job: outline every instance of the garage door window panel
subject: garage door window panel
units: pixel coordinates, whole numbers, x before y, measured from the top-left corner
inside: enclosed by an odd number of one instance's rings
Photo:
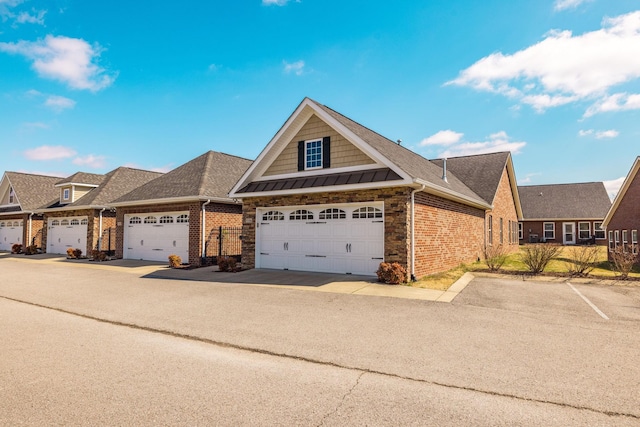
[[[336,219],[346,219],[346,213],[344,210],[335,208],[329,208],[331,209],[326,209],[320,212],[319,215],[319,219],[321,220]]]
[[[291,221],[306,220],[313,220],[314,216],[312,212],[307,210],[301,209],[303,210],[297,210],[290,214],[289,218]]]
[[[162,216],[159,221],[162,224],[169,224],[174,223],[174,218],[171,216]]]
[[[354,219],[377,218],[382,218],[382,212],[380,209],[373,207],[364,207],[357,209],[353,212],[352,216]]]
[[[178,216],[176,222],[179,223],[189,223],[189,216],[185,214],[183,214]]]
[[[145,224],[156,224],[157,222],[157,218],[153,216],[149,216],[145,218],[144,221]]]
[[[279,211],[269,211],[264,214],[263,213],[262,220],[265,221],[284,221],[285,217],[283,213]]]

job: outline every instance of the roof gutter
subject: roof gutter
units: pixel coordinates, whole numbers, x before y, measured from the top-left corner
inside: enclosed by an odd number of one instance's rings
[[[415,274],[415,220],[415,193],[423,191],[427,187],[422,183],[421,188],[415,189],[411,192],[411,267],[410,280],[415,282],[417,280]]]
[[[120,208],[118,207],[140,206],[175,203],[194,202],[206,201],[229,204],[235,204],[239,203],[230,198],[224,197],[190,196],[185,197],[177,197],[154,199],[150,199],[110,203],[111,207]]]

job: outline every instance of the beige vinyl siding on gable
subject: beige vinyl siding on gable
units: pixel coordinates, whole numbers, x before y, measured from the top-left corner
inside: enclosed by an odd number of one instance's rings
[[[280,154],[276,160],[272,163],[264,174],[264,176],[268,176],[298,172],[297,167],[298,141],[316,139],[329,136],[331,140],[331,168],[350,167],[354,166],[375,164],[375,162],[360,150],[348,141],[323,121],[315,115],[313,115]]]
[[[74,190],[72,195],[74,203],[76,201],[85,195],[95,187],[81,187],[75,186]]]
[[[72,203],[76,201],[85,195],[95,187],[75,186],[66,186],[60,188],[60,204],[67,204]],[[69,189],[69,199],[63,199],[65,189]]]
[[[2,195],[2,199],[0,199],[0,205],[9,205],[9,190]]]

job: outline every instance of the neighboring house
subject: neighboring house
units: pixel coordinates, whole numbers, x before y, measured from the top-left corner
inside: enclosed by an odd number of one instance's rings
[[[43,214],[46,225],[43,238],[44,247],[48,253],[63,254],[70,248],[82,249],[83,254],[90,255],[92,250],[110,250],[109,243],[115,248],[115,233],[108,234],[110,230],[115,229],[115,209],[110,203],[115,199],[129,192],[139,186],[162,175],[161,173],[135,169],[126,167],[120,167],[102,175],[79,172],[67,178],[58,181],[55,185],[58,195],[58,200],[41,208],[37,211]]]
[[[14,243],[25,246],[34,245],[41,247],[41,240],[43,225],[43,219],[41,214],[36,213],[36,209],[47,203],[51,203],[57,196],[57,189],[53,186],[61,178],[48,176],[11,172],[5,172],[0,183],[0,251],[10,251]]]
[[[243,199],[243,235],[242,262],[245,267],[267,268],[374,275],[381,261],[401,263],[413,278],[436,273],[479,258],[486,246],[503,244],[508,252],[518,250],[517,222],[521,214],[514,172],[510,152],[431,161],[384,137],[319,103],[306,97],[230,192],[230,197]]]
[[[218,152],[210,151],[141,186],[114,201],[117,216],[116,239],[116,254],[117,258],[167,261],[170,254],[179,255],[184,263],[200,265],[205,252],[205,245],[214,231],[221,227],[241,226],[242,208],[239,202],[228,197],[229,190],[252,162],[249,160]]]
[[[640,168],[640,157],[637,157],[632,166],[603,221],[603,228],[606,229],[608,239],[609,254],[615,250],[630,251],[636,254],[638,253],[638,230],[640,230],[640,176],[638,172]]]
[[[546,185],[524,186],[518,187],[523,214],[523,219],[519,226],[519,238],[521,243],[551,242],[565,245],[580,244],[606,244],[605,232],[602,226],[604,218],[611,205],[610,199],[602,182],[591,182],[587,183],[556,184]]]

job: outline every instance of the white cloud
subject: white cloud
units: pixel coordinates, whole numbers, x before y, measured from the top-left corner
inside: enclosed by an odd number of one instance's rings
[[[601,131],[596,131],[592,129],[587,130],[580,130],[578,133],[579,136],[584,137],[589,136],[593,136],[597,139],[605,139],[614,138],[619,136],[619,131],[613,129],[609,130]]]
[[[273,5],[282,6],[286,5],[291,0],[262,0],[262,5],[269,6]],[[296,3],[298,3],[301,1],[299,0],[295,0]]]
[[[34,14],[30,14],[29,12],[23,12],[19,13],[15,19],[15,22],[19,24],[26,23],[30,23],[35,24],[44,25],[44,17],[48,11],[42,10],[39,11],[34,11],[33,10]]]
[[[47,98],[44,104],[46,106],[57,112],[60,112],[66,109],[70,109],[74,107],[77,101],[61,96],[57,96],[53,95]]]
[[[219,67],[218,65],[211,63],[208,67],[208,71],[210,72],[214,72],[218,71]]]
[[[419,144],[420,146],[441,145],[446,146],[454,144],[460,141],[464,133],[455,132],[451,130],[442,130],[433,135],[422,140]]]
[[[32,67],[41,77],[61,81],[74,89],[89,90],[94,92],[110,86],[115,81],[115,75],[106,71],[95,63],[101,53],[102,49],[98,44],[92,45],[81,39],[47,35],[45,39],[35,42],[21,41],[14,43],[0,42],[0,50],[12,54],[20,54],[33,61]]]
[[[626,177],[622,177],[608,181],[603,181],[603,183],[608,194],[611,200],[613,200],[619,191]]]
[[[79,157],[73,159],[72,163],[76,165],[89,167],[90,168],[97,169],[102,168],[106,166],[106,160],[105,156],[98,156],[91,154]]]
[[[43,145],[45,146],[38,147],[34,149],[26,150],[24,152],[25,157],[30,160],[42,161],[51,160],[57,160],[72,157],[77,154],[74,150],[68,147],[60,146],[53,146]]]
[[[556,11],[560,11],[568,9],[574,9],[576,8],[583,3],[587,2],[592,0],[556,0],[555,5],[554,3],[554,8]]]
[[[542,175],[541,173],[529,173],[523,178],[517,181],[519,185],[531,183],[532,181],[532,177]]]
[[[283,61],[284,67],[284,72],[287,74],[293,73],[298,76],[303,74],[304,72],[305,62],[301,60],[300,60],[293,63],[289,63],[285,61]]]
[[[526,142],[518,141],[511,141],[508,135],[504,131],[500,131],[489,136],[489,137],[486,141],[474,142],[465,142],[457,143],[438,155],[440,157],[456,157],[470,155],[483,154],[504,151],[509,151],[515,154],[519,154],[526,144]]]
[[[465,86],[481,91],[492,92],[531,106],[537,111],[579,101],[596,102],[584,115],[590,115],[600,112],[640,108],[640,95],[617,94],[612,96],[608,93],[613,87],[640,79],[640,10],[616,17],[604,19],[600,30],[574,35],[569,31],[552,31],[540,42],[510,55],[498,52],[483,58],[461,72],[457,78],[445,84]]]
[[[51,127],[47,124],[42,122],[26,122],[21,124],[21,126],[26,129],[48,129]]]

